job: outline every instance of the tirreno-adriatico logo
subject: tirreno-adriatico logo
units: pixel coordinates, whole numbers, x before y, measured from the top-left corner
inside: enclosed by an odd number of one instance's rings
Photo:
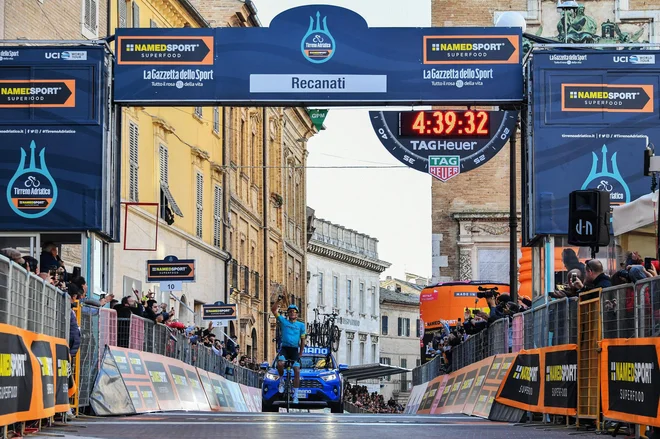
[[[45,156],[45,147],[41,150],[39,155],[40,161],[40,167],[36,167],[35,155],[36,144],[33,140],[30,146],[31,152],[29,165],[26,169],[25,164],[27,154],[22,147],[20,163],[13,177],[9,182],[7,189],[7,197],[10,207],[15,213],[24,218],[32,219],[42,217],[52,210],[56,202],[58,193],[56,184],[49,172],[46,165]]]
[[[311,62],[318,64],[327,62],[332,58],[336,50],[336,43],[327,26],[327,17],[323,17],[323,25],[321,28],[321,14],[317,10],[316,17],[316,24],[313,17],[310,17],[310,24],[307,32],[303,38],[301,44],[301,50],[304,57]]]

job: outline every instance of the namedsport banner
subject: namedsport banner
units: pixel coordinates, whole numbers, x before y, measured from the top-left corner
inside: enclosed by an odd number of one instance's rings
[[[606,339],[602,341],[601,366],[602,408],[604,417],[629,423],[660,426],[659,400],[660,396],[660,338],[640,338],[638,339]]]
[[[68,343],[64,340],[20,329],[10,325],[0,324],[0,425],[7,425],[17,422],[36,420],[52,416],[56,413],[66,412],[69,408],[68,393],[68,378],[69,362]]]

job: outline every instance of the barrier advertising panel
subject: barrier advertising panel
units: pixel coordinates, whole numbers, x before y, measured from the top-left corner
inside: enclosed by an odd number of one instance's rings
[[[426,391],[428,383],[423,383],[413,387],[404,411],[404,414],[416,414]]]
[[[582,189],[596,189],[609,192],[611,206],[624,204],[648,193],[649,183],[641,171],[643,152],[646,146],[660,135],[658,120],[658,89],[660,82],[660,57],[655,51],[626,51],[625,57],[618,50],[566,50],[561,51],[545,50],[534,50],[532,61],[532,83],[533,139],[525,173],[528,190],[524,193],[527,214],[522,216],[526,220],[525,233],[527,241],[541,234],[567,234],[569,192]]]
[[[35,333],[4,324],[0,324],[0,387],[2,394],[0,401],[0,425],[8,425],[18,422],[36,420],[69,410],[68,397],[63,399],[61,395],[68,395],[68,375],[69,363],[68,344],[65,340]],[[64,352],[63,356],[58,354]]]
[[[541,359],[541,355],[538,349],[524,350],[518,353],[504,381],[501,386],[496,398],[497,402],[524,410],[540,412],[540,405],[541,381],[538,373],[542,370]]]
[[[602,409],[605,418],[637,424],[660,426],[659,402],[660,398],[660,338],[640,338],[638,339],[606,339],[602,341],[601,368]]]
[[[115,101],[121,103],[138,103],[142,105],[164,105],[234,103],[280,105],[362,105],[392,103],[491,103],[520,102],[523,96],[521,28],[483,27],[457,28],[370,28],[364,18],[350,10],[330,5],[307,5],[284,11],[273,19],[269,27],[225,27],[210,29],[116,29]]]
[[[429,414],[433,412],[444,390],[449,375],[442,375],[429,382],[424,393],[417,409],[417,414]]]
[[[494,356],[492,364],[480,391],[479,392],[473,409],[471,415],[482,417],[488,419],[498,390],[507,374],[516,354],[505,354]]]
[[[577,406],[577,345],[563,345],[559,346],[541,348],[545,374],[542,373],[543,385],[543,413],[574,416],[576,414]]]
[[[108,82],[108,53],[103,46],[22,47],[3,47],[3,51],[13,56],[3,56],[0,71],[0,191],[3,195],[3,207],[0,211],[0,229],[7,231],[92,230],[102,232],[112,238],[117,238],[116,221],[109,210],[118,208],[118,184],[115,174],[118,152],[107,134],[110,121],[109,87],[101,85]]]

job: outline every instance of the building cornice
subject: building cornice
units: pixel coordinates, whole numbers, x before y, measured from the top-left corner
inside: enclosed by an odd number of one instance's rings
[[[509,212],[481,212],[475,211],[473,212],[457,212],[452,214],[452,218],[458,221],[473,220],[490,221],[499,221],[509,218]],[[521,216],[520,212],[517,212],[517,218],[520,220]]]
[[[367,258],[357,256],[357,255],[321,245],[318,242],[312,241],[308,244],[308,253],[314,254],[341,262],[367,269],[374,272],[381,273],[385,271],[391,264],[383,261],[367,259]]]
[[[234,208],[250,218],[258,227],[262,228],[262,223],[260,218],[246,206],[240,199],[236,197],[234,193],[231,193],[230,197],[230,201],[229,208]]]

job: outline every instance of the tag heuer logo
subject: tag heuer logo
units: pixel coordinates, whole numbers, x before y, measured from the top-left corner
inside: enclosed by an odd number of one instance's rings
[[[457,175],[460,173],[460,156],[429,156],[429,173],[436,178],[444,182]]]

